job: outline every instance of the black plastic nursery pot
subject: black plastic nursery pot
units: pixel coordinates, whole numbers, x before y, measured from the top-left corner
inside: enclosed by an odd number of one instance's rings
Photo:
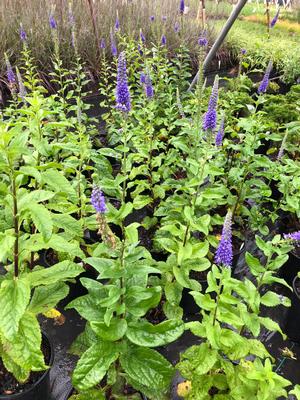
[[[63,400],[69,400],[72,395],[76,393],[74,389],[75,388],[71,388],[64,398]],[[147,400],[147,396],[146,398],[142,393],[141,395],[141,399],[143,400]]]
[[[294,251],[290,252],[288,261],[281,267],[280,272],[280,277],[284,279],[290,286],[292,286],[294,279],[298,272],[300,272],[300,253],[298,249],[298,248]]]
[[[53,346],[48,336],[44,332],[42,335],[43,341],[43,345],[48,349],[49,353],[49,358],[46,363],[49,367],[36,382],[32,384],[32,386],[25,388],[23,392],[12,394],[0,395],[0,400],[51,400],[50,393],[50,370],[53,364],[54,358],[54,353]]]
[[[288,312],[286,324],[284,332],[285,332],[289,339],[295,342],[300,343],[300,328],[299,330],[300,324],[300,279],[297,275],[292,282],[293,290],[291,297],[291,306]]]

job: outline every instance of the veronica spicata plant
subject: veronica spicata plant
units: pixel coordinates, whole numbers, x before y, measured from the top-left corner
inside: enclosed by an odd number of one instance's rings
[[[191,292],[196,302],[201,307],[201,322],[192,322],[185,324],[194,334],[202,338],[202,343],[191,347],[181,355],[181,360],[177,366],[182,375],[188,380],[183,388],[179,387],[180,394],[189,399],[209,400],[220,396],[227,399],[258,399],[274,400],[281,396],[288,398],[287,388],[291,383],[274,371],[272,358],[258,337],[262,329],[282,332],[278,324],[270,318],[262,316],[261,306],[273,307],[280,304],[289,305],[289,300],[268,289],[268,285],[276,282],[286,285],[284,281],[276,276],[276,271],[287,261],[289,246],[280,241],[280,236],[276,236],[271,242],[265,242],[257,236],[256,242],[266,258],[264,264],[250,254],[246,253],[246,260],[251,270],[254,280],[245,279],[241,281],[234,279],[228,264],[228,254],[231,259],[230,241],[228,239],[230,212],[226,218],[222,236],[216,256],[216,263],[208,275],[208,287],[205,293]]]
[[[68,286],[63,282],[82,273],[82,267],[72,261],[74,254],[65,260],[49,268],[45,269],[39,265],[38,251],[52,247],[56,247],[55,242],[66,245],[64,252],[68,252],[70,248],[67,241],[54,233],[52,217],[47,208],[43,203],[56,194],[45,190],[29,190],[27,186],[31,176],[42,179],[38,170],[31,166],[27,166],[24,162],[30,155],[30,150],[28,144],[28,132],[21,131],[21,125],[12,126],[6,122],[1,122],[0,158],[2,186],[2,197],[0,208],[2,222],[0,236],[1,249],[0,258],[4,266],[5,273],[0,277],[1,308],[0,335],[0,357],[5,367],[19,382],[23,383],[27,381],[31,371],[41,371],[47,369],[41,347],[42,339],[41,329],[37,317],[41,313],[47,314],[56,304],[68,294]],[[36,228],[33,232],[28,228],[32,220]],[[71,250],[76,252],[76,246],[71,246]],[[83,255],[78,247],[77,255]],[[20,132],[23,136],[20,141]]]

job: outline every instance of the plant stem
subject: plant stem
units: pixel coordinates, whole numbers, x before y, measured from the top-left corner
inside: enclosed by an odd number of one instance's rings
[[[234,221],[234,217],[238,206],[241,199],[243,189],[249,170],[248,172],[248,168],[243,178],[238,194],[237,199],[235,203],[235,205],[233,209],[232,216],[232,221]]]
[[[193,209],[195,208],[196,202],[200,191],[201,185],[200,183],[197,188],[197,189],[196,193],[195,193],[191,203]],[[185,233],[183,242],[183,246],[185,246],[187,241],[188,236],[190,229],[190,222],[188,222]],[[202,181],[204,170],[205,165],[207,160],[207,158],[205,158],[202,164],[200,179],[200,181]],[[200,168],[199,167],[197,174],[197,176],[200,171],[199,170]]]
[[[15,278],[17,278],[19,274],[19,224],[18,211],[17,198],[16,185],[15,178],[16,177],[12,176],[12,184],[13,204],[13,213],[14,229],[15,233],[14,254],[14,274]]]
[[[217,312],[219,304],[220,296],[222,294],[223,290],[223,284],[221,283],[219,287],[219,290],[217,294],[216,305],[216,307],[214,311],[213,322],[213,326],[215,326],[217,316]]]

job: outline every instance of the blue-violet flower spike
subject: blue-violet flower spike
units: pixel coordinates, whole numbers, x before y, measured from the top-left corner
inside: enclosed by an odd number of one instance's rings
[[[27,40],[27,36],[26,32],[21,24],[20,29],[20,38],[22,42],[23,40],[23,42]]]
[[[166,36],[163,34],[161,38],[161,42],[162,46],[165,46],[167,42]]]
[[[270,24],[270,27],[273,28],[277,22],[279,16],[280,10],[279,8],[276,14],[272,20]]]
[[[146,39],[141,29],[140,31],[140,38],[143,43],[147,42],[146,41]]]
[[[101,49],[105,49],[106,47],[106,43],[104,38],[102,38],[100,42],[100,47]]]
[[[121,52],[118,59],[117,77],[116,98],[116,108],[124,112],[129,112],[131,108],[130,91],[129,93],[127,74],[125,54],[124,52]]]
[[[153,98],[154,94],[154,92],[151,79],[149,75],[147,74],[145,78],[145,93],[147,98],[149,99]]]
[[[53,15],[54,14],[50,14],[49,19],[49,24],[51,29],[57,29],[57,24],[55,19]]]
[[[145,73],[141,72],[140,75],[140,82],[141,84],[145,84],[146,82],[146,77]]]
[[[180,4],[179,8],[180,14],[183,14],[185,10],[185,1],[184,0],[180,0]]]
[[[8,58],[6,54],[5,55],[5,59],[7,70],[7,78],[10,85],[12,85],[16,83],[16,79],[15,74]]]
[[[115,31],[119,31],[120,27],[120,24],[119,19],[117,16],[115,23]]]
[[[266,70],[263,78],[258,89],[258,92],[259,94],[264,93],[266,92],[269,84],[269,80],[270,76],[273,66],[273,62],[270,60]]]
[[[225,118],[223,117],[218,131],[215,138],[215,143],[217,147],[223,146],[222,145],[224,135],[224,132]]]
[[[118,52],[114,36],[112,32],[111,31],[110,37],[111,35],[111,52],[113,57],[117,57],[118,53]]]
[[[300,231],[297,231],[292,233],[286,234],[283,235],[286,240],[300,241]]]
[[[204,36],[200,36],[198,40],[198,45],[201,47],[206,47],[208,45],[208,41],[206,37]]]
[[[103,214],[107,211],[107,207],[105,202],[105,198],[101,190],[98,186],[94,186],[92,191],[91,198],[91,203],[94,208],[98,214],[99,213]]]
[[[233,211],[229,210],[226,215],[223,227],[221,239],[215,255],[215,263],[218,265],[227,267],[231,268],[233,259],[232,238],[232,212]]]
[[[208,106],[208,110],[204,116],[203,123],[203,128],[205,131],[210,129],[213,130],[216,128],[217,122],[217,111],[216,111],[218,99],[218,80],[219,82],[218,76],[216,76],[212,90]]]

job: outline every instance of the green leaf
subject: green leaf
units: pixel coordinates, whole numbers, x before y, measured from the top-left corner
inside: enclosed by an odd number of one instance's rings
[[[68,285],[62,282],[58,282],[51,285],[46,286],[42,286],[35,288],[28,310],[35,314],[44,313],[53,308],[63,299],[68,295],[69,289]]]
[[[206,214],[195,220],[194,224],[193,222],[193,227],[206,235],[208,235],[209,231],[211,218],[210,215]]]
[[[127,379],[132,386],[136,389],[139,390],[152,400],[159,400],[166,399],[170,388],[171,380],[174,374],[174,370],[172,366],[164,357],[154,350],[144,347],[130,346],[127,352],[121,355],[120,360],[122,367],[127,375]]]
[[[179,305],[182,295],[182,287],[178,282],[174,281],[175,282],[166,282],[164,289],[166,298],[170,303],[175,305]]]
[[[36,203],[32,203],[28,205],[28,209],[30,212],[31,218],[34,224],[38,230],[42,235],[44,240],[47,241],[51,238],[52,234],[53,226],[51,215],[50,213],[44,205]]]
[[[125,227],[125,234],[127,239],[129,243],[134,244],[139,242],[138,233],[138,228],[140,225],[139,223],[135,222]]]
[[[54,226],[58,228],[64,229],[67,232],[73,236],[77,236],[81,237],[82,235],[82,228],[80,222],[71,216],[67,214],[63,214],[59,213],[61,214],[52,214],[52,218]]]
[[[4,351],[0,342],[0,356],[6,369],[14,375],[18,382],[22,383],[27,381],[29,377],[30,373],[30,370],[23,367],[23,368],[15,362],[13,360],[7,352],[8,351]]]
[[[66,240],[63,236],[57,234],[53,234],[49,241],[47,242],[48,248],[52,248],[57,251],[60,252],[67,253],[73,256],[73,257],[77,257],[84,258],[85,256],[84,252],[80,249],[79,244],[78,242],[70,242]]]
[[[272,255],[272,247],[269,245],[262,239],[259,236],[255,235],[256,243],[259,249],[268,257]]]
[[[30,286],[28,280],[21,278],[17,279],[9,280],[4,280],[1,285],[0,290],[0,332],[5,338],[9,340],[13,338],[17,333],[19,328],[19,323],[21,319],[25,312],[27,306],[30,300]]]
[[[159,287],[144,288],[137,286],[131,286],[127,292],[125,298],[126,310],[136,317],[141,317],[145,315],[148,310],[157,306],[160,300],[161,296],[161,288]]]
[[[73,203],[77,202],[77,194],[75,190],[71,185],[70,183],[63,174],[58,171],[54,169],[49,169],[45,171],[44,171],[42,175],[42,180],[57,193],[57,192],[61,192],[65,194]]]
[[[87,323],[84,332],[81,333],[73,342],[69,351],[69,353],[75,355],[80,356],[86,351],[94,344],[97,343],[98,339],[95,333],[91,328],[89,323]]]
[[[82,317],[88,321],[95,321],[104,316],[104,311],[100,308],[98,303],[92,296],[88,295],[77,298],[70,303],[66,306],[66,309],[74,308],[81,316]]]
[[[253,274],[257,275],[264,272],[265,271],[265,267],[261,265],[259,259],[253,256],[248,252],[246,252],[245,257],[246,262],[250,269]]]
[[[109,326],[108,326],[103,322],[91,321],[90,325],[93,330],[96,334],[98,336],[103,340],[106,341],[112,341],[112,342],[120,340],[125,334],[127,330],[127,323],[125,319],[121,319],[113,318],[110,322]]]
[[[30,204],[35,203],[43,202],[48,200],[54,197],[55,193],[51,191],[41,190],[35,190],[28,193],[27,192],[19,198],[18,199],[18,209],[20,213],[25,208],[27,209]]]
[[[271,307],[281,304],[281,301],[279,295],[273,292],[269,291],[268,292],[264,294],[261,298],[261,303],[266,306]]]
[[[212,370],[217,361],[218,357],[218,350],[212,349],[209,343],[201,343],[200,345],[196,345],[192,346],[185,351],[182,355],[182,361],[178,365],[179,371],[185,376],[189,376],[192,370],[198,376],[205,374]],[[188,365],[189,371],[186,371],[186,359],[188,359]]]
[[[101,382],[108,370],[110,366],[119,356],[119,348],[115,343],[111,342],[107,342],[101,341],[91,346],[82,356],[78,362],[73,374],[73,384],[75,388],[81,391],[88,390],[92,388],[96,385]]]
[[[146,321],[139,321],[130,323],[127,330],[126,335],[129,340],[133,343],[140,346],[151,347],[156,347],[165,345],[174,341],[182,335],[184,331],[184,325],[183,321],[179,320],[169,320],[158,324],[154,325]]]
[[[300,385],[297,384],[297,386],[296,384],[292,391],[288,392],[291,394],[295,396],[296,396],[297,400],[300,400]]]
[[[15,241],[15,237],[12,232],[10,232],[6,231],[4,235],[3,233],[3,237],[0,236],[0,261],[4,263],[10,255],[11,253],[12,255],[13,248]]]
[[[44,356],[41,350],[42,337],[39,323],[36,317],[31,312],[26,312],[20,320],[18,333],[14,337],[13,339],[6,342],[4,340],[4,345],[13,361],[25,369],[32,371],[42,371],[47,368],[44,361]]]
[[[65,280],[70,279],[75,277],[84,271],[81,265],[75,263],[70,261],[66,260],[48,268],[41,269],[32,271],[27,275],[27,279],[28,279],[32,287],[43,285],[48,285],[53,284],[60,281],[61,282]]]
[[[279,332],[282,336],[284,338],[286,337],[283,333],[278,323],[274,321],[270,318],[266,317],[259,317],[259,320],[262,325],[266,328],[271,331],[275,331]]]

